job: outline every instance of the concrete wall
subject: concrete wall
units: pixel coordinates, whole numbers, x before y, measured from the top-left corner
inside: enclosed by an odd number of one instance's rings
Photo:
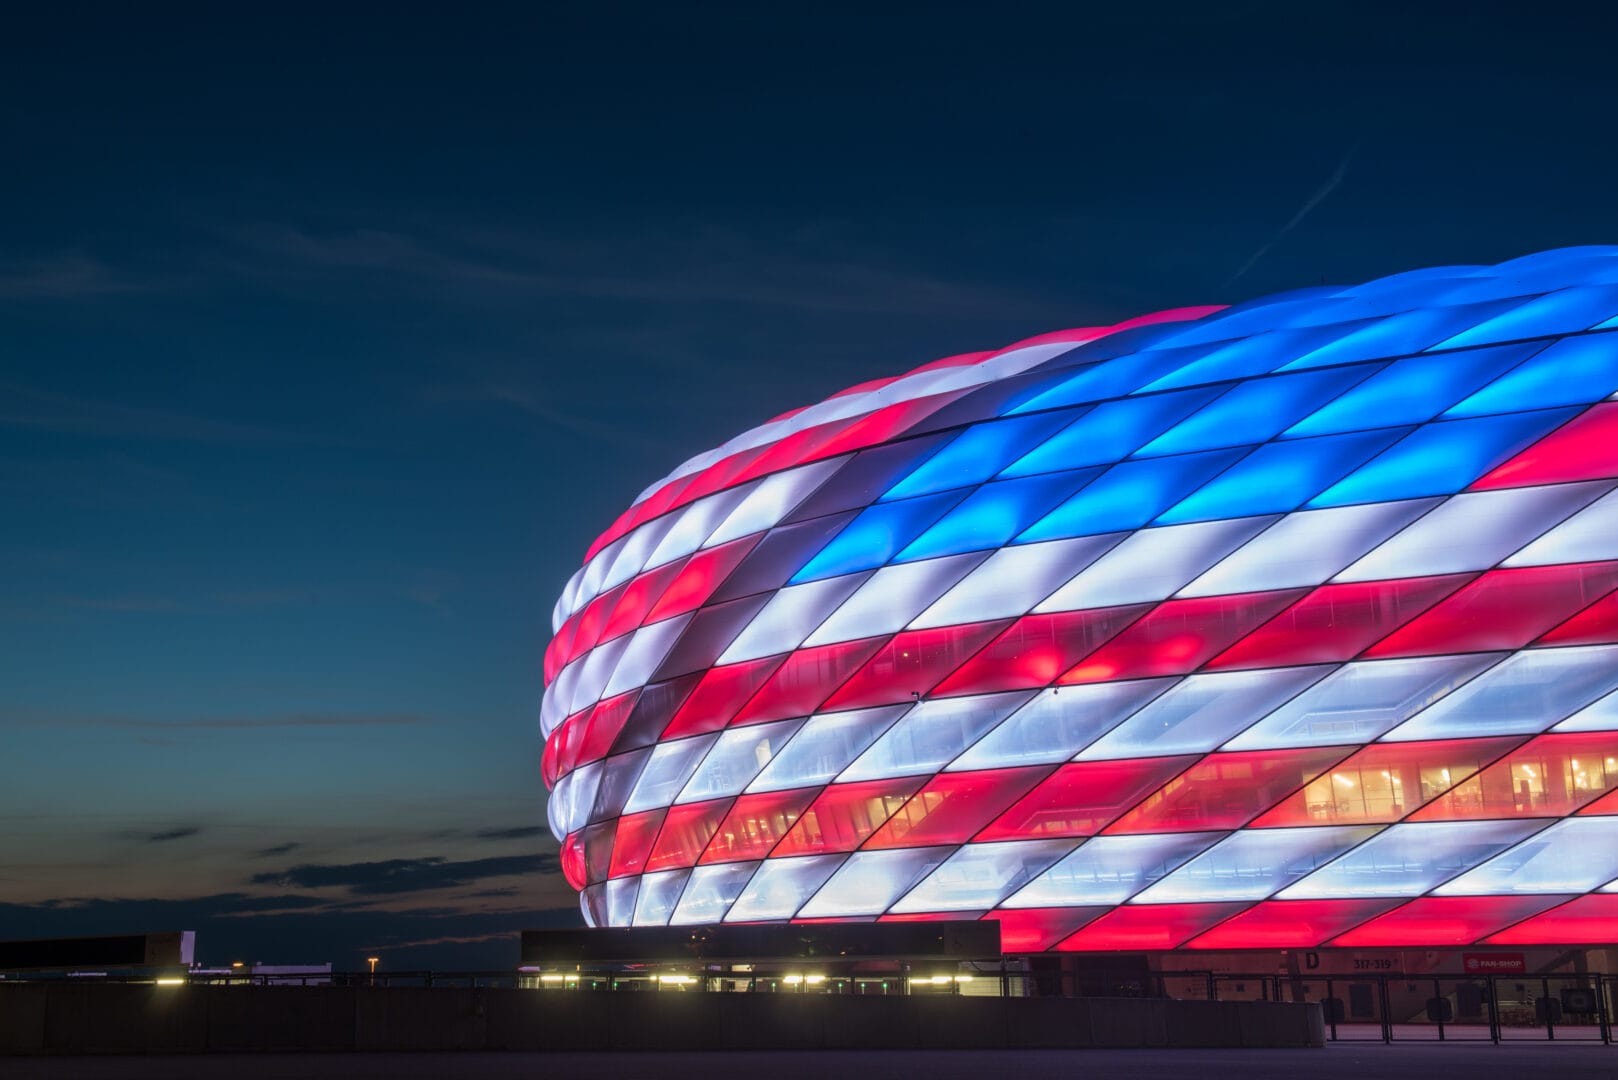
[[[1323,1046],[1321,1009],[1315,1004],[1086,998],[1061,999],[605,992],[446,988],[162,987],[77,982],[0,985],[0,1054],[332,1050],[618,1050],[1185,1047]]]

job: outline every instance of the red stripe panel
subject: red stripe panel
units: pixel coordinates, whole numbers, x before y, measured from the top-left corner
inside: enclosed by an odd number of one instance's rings
[[[900,632],[878,650],[871,659],[824,703],[828,711],[861,708],[910,700],[916,694],[928,694],[943,679],[959,668],[990,639],[1010,625],[1009,620]]]
[[[657,834],[666,814],[666,807],[620,817],[618,825],[608,876],[614,878],[642,873]]]
[[[590,825],[580,831],[588,882],[593,883],[606,880],[609,874],[617,824],[615,819]]]
[[[1025,616],[1012,623],[1002,634],[936,688],[935,693],[942,697],[1049,686],[1061,673],[1111,639],[1151,609],[1149,604]]]
[[[1591,815],[1613,815],[1618,814],[1618,790],[1613,790],[1578,812],[1580,816]],[[1618,759],[1607,763],[1609,767],[1618,766]]]
[[[683,557],[638,575],[628,582],[618,604],[603,629],[600,640],[605,642],[636,629],[648,620],[649,613],[684,568],[690,557]]]
[[[567,658],[557,667],[558,672],[569,663],[591,650],[599,643],[601,634],[610,615],[630,583],[625,582],[601,594],[591,601],[576,618],[577,622],[573,635],[569,642]]]
[[[562,842],[559,859],[564,876],[571,887],[578,891],[582,891],[588,883],[581,832],[576,832],[567,836]]]
[[[651,745],[657,741],[675,714],[702,678],[702,673],[694,672],[675,679],[651,684],[643,689],[634,709],[609,754],[616,754],[637,748]]]
[[[703,864],[765,858],[776,844],[790,829],[821,790],[817,787],[795,790],[742,795],[738,798],[699,860]]]
[[[1493,570],[1363,653],[1366,659],[1521,648],[1618,586],[1618,561]]]
[[[1221,923],[1187,943],[1186,948],[1197,949],[1314,948],[1324,941],[1400,904],[1400,899],[1368,899],[1269,901],[1263,902]]]
[[[578,742],[577,753],[569,768],[574,768],[606,757],[630,715],[642,691],[635,689],[620,694],[597,704],[583,721],[583,732]]]
[[[662,742],[724,728],[754,694],[765,684],[786,659],[786,653],[709,669],[676,712],[661,736]]]
[[[1598,644],[1618,642],[1618,594],[1609,594],[1541,637],[1535,644],[1542,646],[1564,646]]]
[[[553,789],[564,772],[561,766],[563,755],[573,734],[574,723],[571,718],[556,727],[546,739],[541,762],[542,779],[548,789]]]
[[[834,438],[859,421],[859,416],[828,421],[806,428],[770,445],[762,455],[752,461],[737,477],[738,482],[744,483],[761,476],[819,458],[821,449]]]
[[[1107,835],[1235,829],[1276,804],[1279,800],[1348,755],[1353,747],[1315,747],[1296,749],[1211,754],[1175,778],[1104,830]]]
[[[885,914],[878,917],[877,922],[929,922],[979,919],[985,912],[981,910],[964,910],[916,913]]]
[[[1218,656],[1207,665],[1210,670],[1272,667],[1346,661],[1408,622],[1476,576],[1468,573],[1443,576],[1321,586]]]
[[[1504,930],[1488,938],[1484,944],[1497,945],[1577,945],[1618,941],[1618,894],[1594,894],[1580,897]]]
[[[668,510],[678,509],[708,495],[735,485],[738,477],[746,468],[770,449],[769,444],[738,451],[700,471],[670,504]]]
[[[729,797],[703,802],[669,807],[664,823],[645,865],[645,873],[693,866],[714,835],[733,802]]]
[[[1050,773],[1048,765],[1018,768],[940,774],[933,777],[862,845],[863,850],[964,843]]]
[[[1199,754],[1176,757],[1133,760],[1070,763],[1063,766],[973,838],[978,842],[1038,838],[1091,836],[1199,758]]]
[[[953,390],[887,406],[872,413],[816,448],[812,460],[822,459],[888,442],[914,427],[932,414],[965,394],[970,390]]]
[[[1253,828],[1389,823],[1400,819],[1416,807],[1462,781],[1526,739],[1517,735],[1500,738],[1376,744],[1363,748],[1249,824]]]
[[[1061,942],[1056,949],[1063,952],[1114,951],[1152,951],[1173,949],[1191,937],[1248,906],[1245,902],[1222,902],[1160,905],[1133,905],[1118,908],[1090,923]]]
[[[664,592],[647,616],[646,622],[656,622],[700,607],[762,538],[762,531],[696,553],[684,564],[680,573]]]
[[[1060,678],[1062,685],[1189,673],[1309,591],[1294,589],[1269,592],[1166,601]]]
[[[1618,732],[1542,734],[1448,791],[1411,816],[1412,821],[1436,821],[1567,816],[1618,784]]]
[[[745,704],[731,723],[741,725],[812,714],[858,668],[870,658],[887,639],[883,636],[801,650],[791,654],[759,692]]]
[[[1594,406],[1481,478],[1472,485],[1473,490],[1508,488],[1618,476],[1618,403],[1605,403]]]
[[[855,783],[833,785],[825,789],[771,853],[771,857],[852,851],[873,833],[919,789],[927,778],[916,776]]]
[[[1331,940],[1331,947],[1432,947],[1468,944],[1566,900],[1566,896],[1477,896],[1473,897],[1429,897],[1415,900]]]
[[[998,921],[1001,925],[1001,946],[1005,954],[1045,951],[1086,923],[1111,909],[1103,906],[1022,909],[1002,909],[988,913],[983,919]]]

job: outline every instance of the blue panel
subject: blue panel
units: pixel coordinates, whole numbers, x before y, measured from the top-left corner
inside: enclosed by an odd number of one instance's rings
[[[1290,436],[1312,436],[1384,426],[1423,423],[1541,348],[1541,343],[1508,345],[1439,355],[1420,356],[1394,362],[1370,379],[1301,420],[1285,433]]]
[[[1408,427],[1266,444],[1159,517],[1154,524],[1173,524],[1293,510],[1410,431]]]
[[[1127,395],[1207,351],[1207,346],[1193,348],[1139,352],[1100,362],[1071,373],[1065,373],[1042,390],[1034,391],[1028,399],[1008,410],[1010,414],[1021,414],[1065,406],[1096,402]]]
[[[1172,393],[1123,398],[1101,404],[1005,469],[1002,476],[1024,476],[1089,465],[1112,464],[1128,456],[1148,441],[1217,396],[1223,388],[1202,388]]]
[[[1320,402],[1327,400],[1378,370],[1375,364],[1251,380],[1239,385],[1185,421],[1161,435],[1139,451],[1137,456],[1152,456],[1206,450],[1269,439]]]
[[[1332,325],[1272,331],[1227,344],[1159,378],[1143,389],[1148,392],[1249,377],[1273,372],[1297,358],[1342,337],[1346,331],[1342,325]]]
[[[971,551],[982,551],[1002,546],[1103,471],[1100,467],[988,483],[980,488],[898,554],[897,561],[906,562]]]
[[[1311,508],[1397,499],[1458,492],[1571,417],[1578,410],[1562,409],[1427,424],[1310,502]]]
[[[1075,413],[1069,411],[998,420],[968,428],[910,473],[887,490],[880,501],[889,501],[919,496],[981,483],[1074,420]]]
[[[1246,450],[1221,450],[1207,453],[1124,462],[1112,468],[1017,538],[1023,543],[1139,528],[1190,492],[1240,459]]]
[[[1576,332],[1588,329],[1618,313],[1618,285],[1570,287],[1547,294],[1457,334],[1436,347],[1451,348]]]
[[[1618,389],[1618,334],[1601,333],[1564,339],[1554,344],[1449,410],[1445,417],[1460,417],[1575,404],[1587,404],[1605,399]]]
[[[790,579],[789,584],[796,584],[883,565],[896,553],[966,496],[965,489],[897,502],[879,504],[866,508]]]
[[[1280,370],[1296,370],[1375,359],[1405,356],[1422,351],[1509,308],[1521,304],[1519,299],[1453,307],[1425,308],[1405,312],[1374,322],[1360,330],[1299,358]]]

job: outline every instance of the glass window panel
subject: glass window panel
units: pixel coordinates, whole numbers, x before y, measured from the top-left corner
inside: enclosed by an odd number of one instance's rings
[[[971,697],[928,699],[916,705],[840,775],[839,781],[869,780],[920,773],[935,772],[1029,699],[1029,693],[1015,692]]]
[[[845,860],[845,855],[836,854],[767,860],[758,869],[724,918],[727,922],[784,920],[794,917],[804,902],[818,890]]]
[[[972,844],[960,849],[926,879],[896,902],[891,909],[894,913],[979,910],[992,908],[1013,891],[1021,888],[1074,848],[1075,840],[1057,839],[996,843]]]
[[[1309,874],[1380,831],[1374,826],[1346,826],[1256,831],[1243,829],[1196,857],[1135,897],[1133,902],[1141,904],[1264,899]]]
[[[1259,904],[1221,923],[1186,944],[1197,949],[1309,949],[1323,944],[1332,937],[1388,910],[1402,902],[1396,899],[1372,899],[1368,900],[1270,901]]]
[[[1502,564],[1506,567],[1517,567],[1618,559],[1618,491],[1613,491],[1569,518],[1510,557]]]
[[[884,823],[863,845],[866,850],[963,843],[1005,811],[1052,771],[1047,767],[1036,767],[964,773],[947,773],[931,777],[922,788]]]
[[[1479,821],[1399,824],[1393,826],[1278,894],[1284,899],[1321,899],[1339,897],[1418,896],[1488,859],[1542,827],[1544,822],[1532,821]]]
[[[1088,904],[1121,904],[1142,889],[1163,877],[1222,838],[1224,833],[1205,833],[1104,837],[1092,838],[1003,903],[1007,909]]]
[[[688,780],[717,737],[714,733],[657,745],[623,808],[627,814],[669,805]]]
[[[1600,401],[1618,389],[1618,335],[1598,334],[1560,340],[1450,409],[1445,415],[1449,417],[1465,417]]]
[[[1591,408],[1481,479],[1473,486],[1485,490],[1618,476],[1618,405],[1603,404]]]
[[[819,461],[774,474],[759,482],[736,508],[712,533],[703,546],[712,547],[777,525],[846,462],[846,457]]]
[[[977,841],[1034,838],[1044,836],[1088,836],[1096,833],[1197,760],[1196,756],[1066,764],[976,836]]]
[[[1119,683],[1092,684],[1040,693],[952,762],[947,771],[957,771],[1064,762],[1172,685],[1174,679],[1154,679]]]
[[[699,681],[688,692],[661,733],[662,741],[671,741],[693,735],[716,731],[728,725],[742,708],[767,682],[784,661],[784,657],[772,657],[727,666],[711,668],[697,676]]]
[[[1586,483],[1457,494],[1337,575],[1336,581],[1363,581],[1423,576],[1487,569],[1608,489],[1605,483]]]
[[[547,799],[547,817],[552,833],[560,840],[584,825],[595,796],[601,777],[603,766],[600,761],[568,773],[560,779]]]
[[[632,926],[639,884],[639,877],[626,877],[607,882],[605,891],[607,915],[606,925],[616,927]]]
[[[792,737],[802,724],[803,720],[787,720],[778,722],[731,729],[723,732],[675,801],[679,803],[687,803],[740,793],[770,760]]]
[[[1269,592],[1168,601],[1151,610],[1060,677],[1061,685],[1190,673],[1302,597],[1304,590],[1280,590]]]
[[[1409,499],[1402,502],[1382,502],[1291,513],[1227,556],[1177,594],[1181,596],[1216,596],[1223,593],[1253,593],[1259,589],[1282,589],[1305,585],[1318,585],[1438,504],[1438,499]]]
[[[687,629],[674,644],[652,677],[658,680],[665,680],[680,675],[712,671],[720,655],[766,604],[769,598],[764,594],[707,606],[694,613]]]
[[[671,807],[665,816],[663,824],[646,860],[645,870],[656,871],[687,867],[695,864],[713,837],[733,800],[720,799],[708,802]]]
[[[885,567],[877,571],[803,643],[809,647],[899,631],[983,561],[983,553],[971,553]]]
[[[1156,601],[1170,597],[1198,575],[1276,520],[1272,517],[1258,517],[1146,529],[1133,534],[1075,576],[1033,610],[1042,613]]]
[[[1562,409],[1430,423],[1422,426],[1309,502],[1312,508],[1458,492],[1569,419],[1574,412]]]
[[[1304,418],[1286,431],[1289,436],[1313,436],[1373,428],[1426,422],[1468,394],[1545,346],[1541,341],[1398,360],[1369,379]]]
[[[799,912],[799,918],[841,917],[882,914],[918,881],[942,863],[952,852],[952,848],[914,848],[883,851],[859,852],[853,854]]]
[[[1436,896],[1497,895],[1516,893],[1587,893],[1618,877],[1618,817],[1585,817],[1561,821],[1525,840],[1482,865],[1435,889]]]
[[[966,429],[907,476],[892,486],[882,497],[883,502],[920,496],[981,483],[1068,424],[1073,418],[1071,411],[1014,417],[978,424]]]
[[[1079,753],[1075,760],[1093,760],[1179,754],[1212,750],[1331,671],[1326,665],[1309,667],[1196,675],[1186,678]]]
[[[1050,386],[1032,393],[1028,399],[1007,411],[1013,414],[1029,413],[1071,405],[1085,404],[1128,395],[1160,376],[1181,366],[1187,361],[1207,353],[1206,346],[1197,346],[1189,349],[1149,350],[1121,355],[1088,365],[1058,377]]]
[[[1084,466],[1111,464],[1128,456],[1151,439],[1217,396],[1225,388],[1212,387],[1139,397],[1129,397],[1101,404],[1006,468],[1002,476],[1023,476]]]
[[[766,858],[820,792],[817,787],[790,791],[753,794],[737,798],[698,861],[703,864]]]
[[[1009,627],[991,624],[1005,631],[959,664],[955,671],[932,690],[939,696],[1048,687],[1065,671],[1137,621],[1149,609],[1149,605],[1130,606],[1026,616]]]
[[[1383,318],[1300,357],[1280,369],[1287,371],[1407,355],[1429,348],[1460,330],[1474,326],[1481,320],[1520,304],[1520,298],[1461,306],[1424,306]]]
[[[1536,644],[1543,646],[1561,646],[1618,642],[1618,593],[1613,593],[1601,599],[1543,636]]]
[[[1141,528],[1183,497],[1242,458],[1247,450],[1223,450],[1165,458],[1131,460],[1115,465],[1020,535],[1020,541],[1031,542]]]
[[[624,803],[652,753],[652,747],[643,747],[633,751],[608,758],[604,761],[602,775],[589,817],[592,821],[619,817],[623,810]]]
[[[697,609],[707,602],[712,594],[759,542],[761,536],[753,535],[700,551],[681,564],[681,569],[648,614],[646,621],[652,622]]]
[[[571,693],[565,711],[568,716],[596,703],[603,695],[607,682],[629,644],[630,638],[626,636],[598,646],[566,668],[551,688],[551,694],[557,694],[571,672],[573,676],[570,687]]]
[[[1412,820],[1452,820],[1489,818],[1566,816],[1601,797],[1618,783],[1618,744],[1608,732],[1546,734],[1513,749],[1474,775],[1459,783],[1412,816]]]
[[[790,579],[792,584],[875,568],[886,563],[920,533],[935,522],[966,495],[966,488],[902,501],[875,505],[865,509]]]
[[[732,904],[738,897],[759,864],[752,862],[700,866],[693,870],[669,925],[698,925],[720,922]]]
[[[880,637],[801,650],[788,656],[768,682],[742,707],[733,720],[737,725],[812,714],[821,708],[830,694],[864,664],[883,643]]]
[[[1618,644],[1532,651],[1515,654],[1382,737],[1385,742],[1540,732],[1618,686]]]
[[[647,567],[655,567],[679,557],[690,554],[702,547],[715,530],[744,500],[752,491],[745,487],[719,491],[699,499],[670,514],[675,520],[647,561]]]
[[[1618,308],[1618,288],[1609,284],[1570,287],[1548,293],[1461,332],[1433,347],[1447,349],[1494,342],[1563,334],[1585,330],[1611,317]]]
[[[609,866],[609,876],[615,878],[639,874],[643,869],[666,814],[665,810],[655,810],[618,818],[613,850]]]
[[[1125,534],[1117,533],[1004,548],[992,554],[988,559],[913,621],[913,628],[932,628],[1023,615],[1118,542]]]
[[[717,585],[709,601],[716,604],[778,589],[836,534],[855,518],[855,510],[771,529],[724,580]]]
[[[674,644],[692,621],[692,615],[684,615],[641,628],[629,637],[627,645],[605,688],[605,696],[610,697],[647,684]]]
[[[1178,775],[1107,828],[1108,835],[1238,828],[1281,802],[1284,797],[1320,775],[1349,754],[1350,747],[1327,747],[1271,751],[1212,754]]]
[[[689,870],[681,869],[643,875],[640,879],[640,887],[636,902],[634,917],[634,926],[658,926],[667,925],[689,875]]]
[[[1500,659],[1501,653],[1464,656],[1444,656],[1348,664],[1284,704],[1222,746],[1227,750],[1254,750],[1364,743],[1375,739],[1449,693]]]
[[[1399,906],[1380,917],[1348,931],[1327,944],[1333,947],[1412,947],[1431,949],[1443,946],[1464,946],[1563,902],[1564,897],[1520,895],[1492,897],[1424,897]]]
[[[834,480],[825,482],[788,515],[788,522],[804,522],[811,519],[864,507],[874,502],[896,481],[950,437],[945,433],[873,446],[860,450],[850,458],[842,458],[844,465],[835,473]]]
[[[752,792],[784,790],[828,782],[845,768],[911,706],[895,705],[878,708],[816,715],[807,720],[792,739],[778,751],[747,789]]]
[[[1136,906],[1118,908],[1089,923],[1057,945],[1057,952],[1141,952],[1170,950],[1245,908],[1244,902]]]
[[[1599,895],[1590,895],[1573,900],[1503,930],[1486,939],[1484,943],[1491,945],[1559,945],[1571,942],[1609,942],[1618,939],[1618,897]],[[1610,887],[1602,892],[1615,891]]]
[[[1007,629],[1007,620],[915,631],[903,631],[874,650],[865,666],[849,678],[822,706],[828,711],[846,708],[863,708],[896,702],[933,692],[939,681],[958,669],[988,642]]]
[[[973,551],[984,551],[1003,546],[1100,473],[1097,468],[990,482],[979,488],[902,550],[896,558],[901,562]]]
[[[747,623],[718,660],[721,665],[793,651],[840,605],[868,580],[868,574],[848,574],[784,588],[774,594],[759,612]]]
[[[1606,695],[1555,726],[1554,732],[1581,732],[1618,730],[1618,691]]]
[[[1252,380],[1242,383],[1188,419],[1174,426],[1138,451],[1138,456],[1155,456],[1214,449],[1270,439],[1308,411],[1375,372],[1376,367],[1370,365],[1353,368],[1342,368]],[[1361,428],[1391,426],[1394,420],[1382,419]]]
[[[1342,336],[1342,329],[1336,325],[1327,325],[1268,330],[1215,347],[1145,387],[1146,392],[1215,381],[1246,378],[1270,372],[1298,357]]]
[[[775,857],[853,850],[867,839],[927,781],[925,776],[903,778],[848,784],[835,784],[825,789],[772,852]]]

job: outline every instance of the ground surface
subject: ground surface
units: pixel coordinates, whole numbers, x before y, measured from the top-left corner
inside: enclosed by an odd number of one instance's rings
[[[574,1080],[741,1080],[829,1080],[880,1077],[890,1080],[982,1080],[996,1076],[1122,1078],[1129,1080],[1179,1080],[1234,1077],[1250,1080],[1364,1080],[1372,1077],[1469,1076],[1500,1080],[1574,1080],[1618,1077],[1618,1046],[1553,1044],[1465,1045],[1431,1043],[1412,1045],[1333,1045],[1321,1050],[889,1051],[793,1053],[733,1052],[618,1054],[526,1054],[486,1053],[229,1055],[0,1059],[0,1075],[7,1080],[172,1080],[225,1077],[255,1080],[353,1080],[358,1077],[409,1080],[449,1077],[501,1080],[535,1077]]]

